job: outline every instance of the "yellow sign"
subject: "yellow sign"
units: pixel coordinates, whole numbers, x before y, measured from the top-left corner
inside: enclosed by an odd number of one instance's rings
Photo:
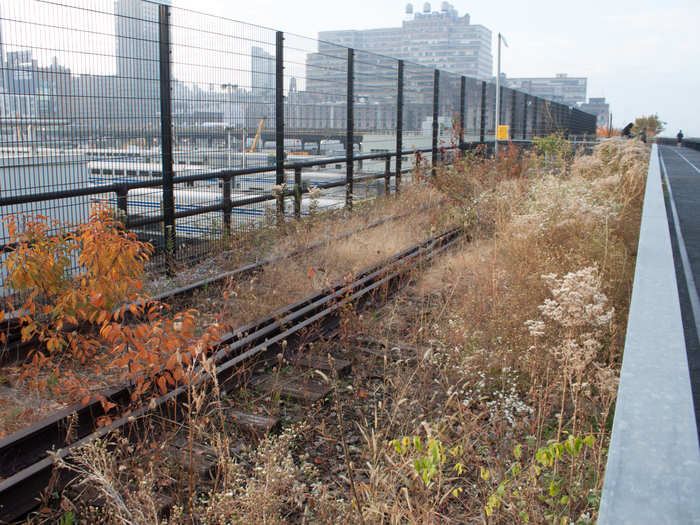
[[[497,135],[497,139],[500,140],[508,140],[509,138],[509,126],[507,125],[499,125],[498,128]]]

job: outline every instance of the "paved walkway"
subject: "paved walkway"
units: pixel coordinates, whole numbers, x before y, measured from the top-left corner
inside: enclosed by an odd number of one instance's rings
[[[700,436],[700,340],[698,336],[700,332],[700,262],[700,152],[691,149],[668,146],[660,146],[661,167],[671,187],[668,193],[667,210],[669,218],[681,307],[696,415],[696,423]]]

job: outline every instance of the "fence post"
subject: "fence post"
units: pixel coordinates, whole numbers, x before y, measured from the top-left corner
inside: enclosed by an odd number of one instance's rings
[[[511,140],[515,138],[515,130],[516,112],[517,96],[517,92],[514,88],[511,92],[512,96],[511,97],[511,108],[510,129],[510,133],[509,133]]]
[[[436,69],[434,72],[433,99],[433,110],[432,133],[432,166],[435,167],[438,161],[437,154],[438,156],[438,135],[439,127],[438,123],[439,107],[439,88],[440,72]],[[435,170],[433,169],[432,173],[435,174]]]
[[[385,168],[384,177],[385,191],[384,189],[385,196],[389,196],[390,192],[390,187],[391,165],[391,155],[387,154],[385,161]]]
[[[125,185],[119,185],[116,192],[117,198],[117,208],[121,215],[120,220],[123,224],[125,229],[128,229],[128,187]]]
[[[300,219],[301,215],[302,193],[302,167],[294,167],[294,215],[296,219]]]
[[[402,136],[403,128],[403,116],[404,94],[404,60],[398,60],[397,97],[397,108],[396,131],[396,152],[397,154],[395,163],[396,173],[395,177],[396,193],[400,193],[402,162],[402,156],[403,140]]]
[[[284,36],[282,31],[276,31],[276,49],[275,56],[276,60],[275,81],[275,121],[276,131],[275,135],[276,139],[276,185],[283,186],[285,182],[284,161],[284,95]],[[283,194],[282,198],[277,199],[277,213],[278,221],[284,221],[285,201]]]
[[[538,125],[539,101],[539,97],[534,97],[533,104],[532,130],[532,138],[534,139],[538,132]]]
[[[522,139],[525,140],[527,139],[527,129],[528,107],[529,97],[527,93],[524,93],[523,102],[523,110],[522,133]]]
[[[232,184],[231,175],[225,175],[223,178],[223,194],[222,198],[224,226],[225,233],[230,236],[232,232],[231,224],[232,212]]]
[[[173,141],[171,91],[170,56],[170,42],[169,7],[165,5],[159,5],[159,51],[160,85],[161,127],[162,192],[164,227],[164,245],[167,265],[170,272],[174,272],[176,245],[174,188],[173,187]]]
[[[460,107],[459,120],[459,151],[464,152],[464,137],[465,115],[465,108],[466,86],[466,78],[462,75],[460,85]]]
[[[486,81],[482,81],[481,98],[481,104],[480,127],[480,143],[484,144],[485,140],[485,135],[486,109],[485,105],[486,101]]]
[[[346,149],[346,208],[352,210],[353,199],[354,159],[354,49],[348,47],[347,58],[347,109]]]

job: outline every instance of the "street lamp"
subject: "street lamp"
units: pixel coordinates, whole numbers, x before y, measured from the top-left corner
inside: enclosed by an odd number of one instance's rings
[[[498,130],[500,122],[500,86],[501,64],[501,41],[507,48],[508,46],[507,42],[499,31],[498,36],[497,70],[496,85],[495,121],[495,133],[496,133],[494,145],[494,151],[496,158],[498,154]]]
[[[226,126],[227,138],[227,147],[228,151],[227,160],[227,168],[231,168],[231,136],[230,136],[232,124],[233,116],[233,107],[232,105],[229,121]],[[238,88],[238,84],[223,83],[221,85],[221,89],[229,94],[233,94]],[[233,104],[232,99],[229,103]]]

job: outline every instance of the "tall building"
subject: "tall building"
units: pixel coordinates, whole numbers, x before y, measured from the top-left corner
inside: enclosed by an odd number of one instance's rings
[[[158,116],[160,112],[159,59],[159,3],[169,5],[171,0],[160,0],[156,3],[139,0],[115,0],[116,65],[117,75],[119,81],[119,100],[125,126],[133,125],[132,119],[152,119]]]
[[[484,79],[492,77],[491,31],[484,26],[471,24],[469,13],[459,17],[458,11],[448,2],[442,2],[440,11],[431,11],[431,3],[425,2],[422,12],[414,12],[413,5],[409,3],[406,8],[407,18],[400,27],[364,30],[328,31],[319,33],[320,46],[327,42],[413,62],[435,69],[439,69],[462,75]],[[322,54],[325,49],[318,49]]]
[[[276,61],[274,55],[257,46],[253,46],[251,50],[251,88],[253,96],[262,98],[268,100],[273,100],[275,95],[276,69]]]
[[[564,73],[560,73],[553,77],[505,78],[505,85],[510,88],[517,89],[531,95],[540,97],[571,106],[575,106],[586,101],[587,82],[587,78],[583,77],[570,77]]]
[[[0,8],[0,69],[3,68],[5,63],[4,58],[3,32],[2,31],[3,22],[1,5]],[[4,85],[3,84],[3,76],[5,75],[0,75],[0,86]]]
[[[610,117],[610,107],[604,96],[600,98],[590,98],[587,103],[580,104],[580,109],[585,112],[596,115],[597,120],[596,125],[606,127],[609,125]]]

